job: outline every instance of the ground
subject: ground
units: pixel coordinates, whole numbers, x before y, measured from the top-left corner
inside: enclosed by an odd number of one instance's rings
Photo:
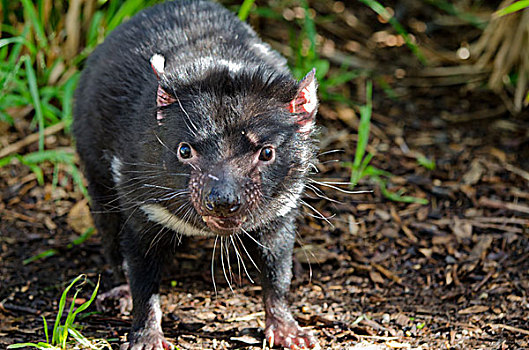
[[[324,349],[520,349],[529,347],[529,112],[512,116],[505,106],[507,96],[487,90],[484,75],[458,74],[459,65],[452,65],[452,75],[442,75],[440,71],[423,69],[406,47],[389,48],[374,44],[366,60],[377,61],[371,134],[368,150],[375,154],[371,164],[392,174],[387,186],[390,191],[405,190],[407,195],[428,199],[428,204],[392,202],[383,196],[378,186],[365,177],[354,190],[373,190],[363,194],[349,194],[314,182],[330,198],[321,198],[308,189],[304,200],[329,220],[317,219],[318,214],[307,206],[299,220],[299,237],[294,258],[295,273],[290,296],[294,315],[303,326],[312,328]],[[90,224],[85,200],[63,171],[59,171],[57,186],[52,186],[53,166],[44,167],[46,184],[39,185],[34,174],[25,166],[16,163],[0,169],[0,347],[17,342],[43,340],[42,315],[52,324],[62,290],[75,277],[84,272],[93,284],[101,275],[102,291],[110,289],[112,275],[101,254],[100,237],[96,234],[80,245],[70,244]],[[216,292],[209,272],[213,242],[204,238],[183,241],[175,256],[175,262],[162,283],[163,326],[167,337],[183,349],[262,349],[264,316],[259,287],[242,274],[241,284],[235,266],[232,292],[220,268],[215,272]],[[341,162],[352,160],[357,138],[358,112],[351,105],[323,100],[319,113],[321,155],[318,173],[311,177],[321,183],[347,182],[351,173]],[[90,314],[78,321],[85,336],[109,339],[115,349],[128,331],[130,317],[115,310]],[[480,32],[463,26],[417,35],[420,42],[441,44],[446,51],[456,50],[462,41],[471,42]],[[340,91],[363,104],[365,78],[359,78]],[[256,23],[264,38],[280,49],[275,28]],[[70,147],[69,137],[59,133],[48,137],[47,147]],[[430,24],[429,7],[411,8],[406,15]],[[368,10],[348,5],[363,22],[377,21]],[[49,249],[56,249],[56,255],[25,264],[21,261]],[[366,48],[374,32],[387,25],[377,22],[363,35]],[[435,169],[429,170],[418,163],[421,154],[436,162]],[[337,37],[335,51],[328,56],[335,60],[346,41]],[[340,30],[329,22],[323,35],[333,37]],[[89,296],[94,284],[85,286],[77,303]]]

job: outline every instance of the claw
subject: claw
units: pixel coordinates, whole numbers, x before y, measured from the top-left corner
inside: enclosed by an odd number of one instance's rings
[[[292,348],[293,345],[295,346],[292,341],[292,338],[288,337],[286,339],[285,337],[284,343],[283,345],[288,348]]]
[[[298,347],[305,348],[308,344],[306,340],[302,338],[299,338],[295,339],[296,344]]]
[[[308,349],[321,350],[321,348],[316,338],[313,336],[311,331],[301,328],[295,321],[287,322],[277,318],[270,318],[267,322],[267,327],[265,331],[266,338],[269,342],[271,348],[276,345],[292,350]]]
[[[174,350],[174,345],[172,343],[165,341],[164,342],[163,340],[162,345],[165,350]]]
[[[312,341],[310,345],[312,349],[317,350],[321,350],[321,347],[319,343],[318,342],[314,343]]]
[[[273,330],[269,336],[269,347],[272,348],[274,347],[274,333]]]

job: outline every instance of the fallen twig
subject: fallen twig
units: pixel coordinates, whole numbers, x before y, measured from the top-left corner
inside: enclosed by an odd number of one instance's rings
[[[503,209],[513,211],[529,214],[529,206],[501,201],[488,198],[482,196],[479,200],[479,205],[491,208],[499,209]]]
[[[529,335],[529,330],[522,329],[520,328],[507,325],[503,324],[488,324],[488,326],[494,329],[500,328],[503,329],[527,335]]]
[[[39,132],[37,132],[27,136],[23,139],[13,143],[0,150],[0,158],[4,157],[17,152],[23,148],[39,140]],[[63,130],[65,126],[64,122],[60,122],[44,129],[44,137],[49,136]]]

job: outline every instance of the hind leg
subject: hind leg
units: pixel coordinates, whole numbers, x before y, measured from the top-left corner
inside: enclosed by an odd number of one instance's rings
[[[120,248],[120,234],[123,228],[123,215],[120,211],[116,192],[112,189],[105,189],[105,186],[92,183],[88,187],[91,198],[91,211],[95,226],[100,234],[107,262],[111,265],[116,287],[98,296],[96,301],[97,309],[101,311],[111,310],[117,307],[121,314],[128,314],[132,309],[132,300],[129,287],[126,281],[122,254]]]
[[[123,258],[120,249],[120,242],[119,238],[122,227],[122,215],[120,211],[115,190],[94,182],[90,182],[88,189],[91,197],[91,211],[95,226],[101,236],[101,239],[106,259],[112,268],[116,282],[123,282],[123,268],[122,270]]]

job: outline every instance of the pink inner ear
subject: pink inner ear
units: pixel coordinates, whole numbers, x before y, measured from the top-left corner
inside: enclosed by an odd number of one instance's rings
[[[175,98],[168,93],[159,85],[157,91],[157,97],[156,99],[157,107],[161,107],[169,105],[175,102],[176,100]],[[159,110],[158,109],[157,116],[157,121],[158,125],[162,125],[162,121],[164,118],[163,111]]]
[[[314,87],[307,86],[307,87],[302,88],[294,100],[291,101],[289,105],[289,111],[292,113],[305,113],[312,114],[317,106],[317,98],[316,93]]]
[[[314,124],[314,119],[318,105],[317,92],[317,86],[315,76],[315,70],[313,69],[300,83],[298,94],[296,96],[289,104],[288,109],[290,113],[297,114],[297,123],[300,127],[299,132],[309,132]]]
[[[175,102],[176,100],[175,98],[168,93],[159,85],[157,91],[157,106],[160,107],[169,105]]]

